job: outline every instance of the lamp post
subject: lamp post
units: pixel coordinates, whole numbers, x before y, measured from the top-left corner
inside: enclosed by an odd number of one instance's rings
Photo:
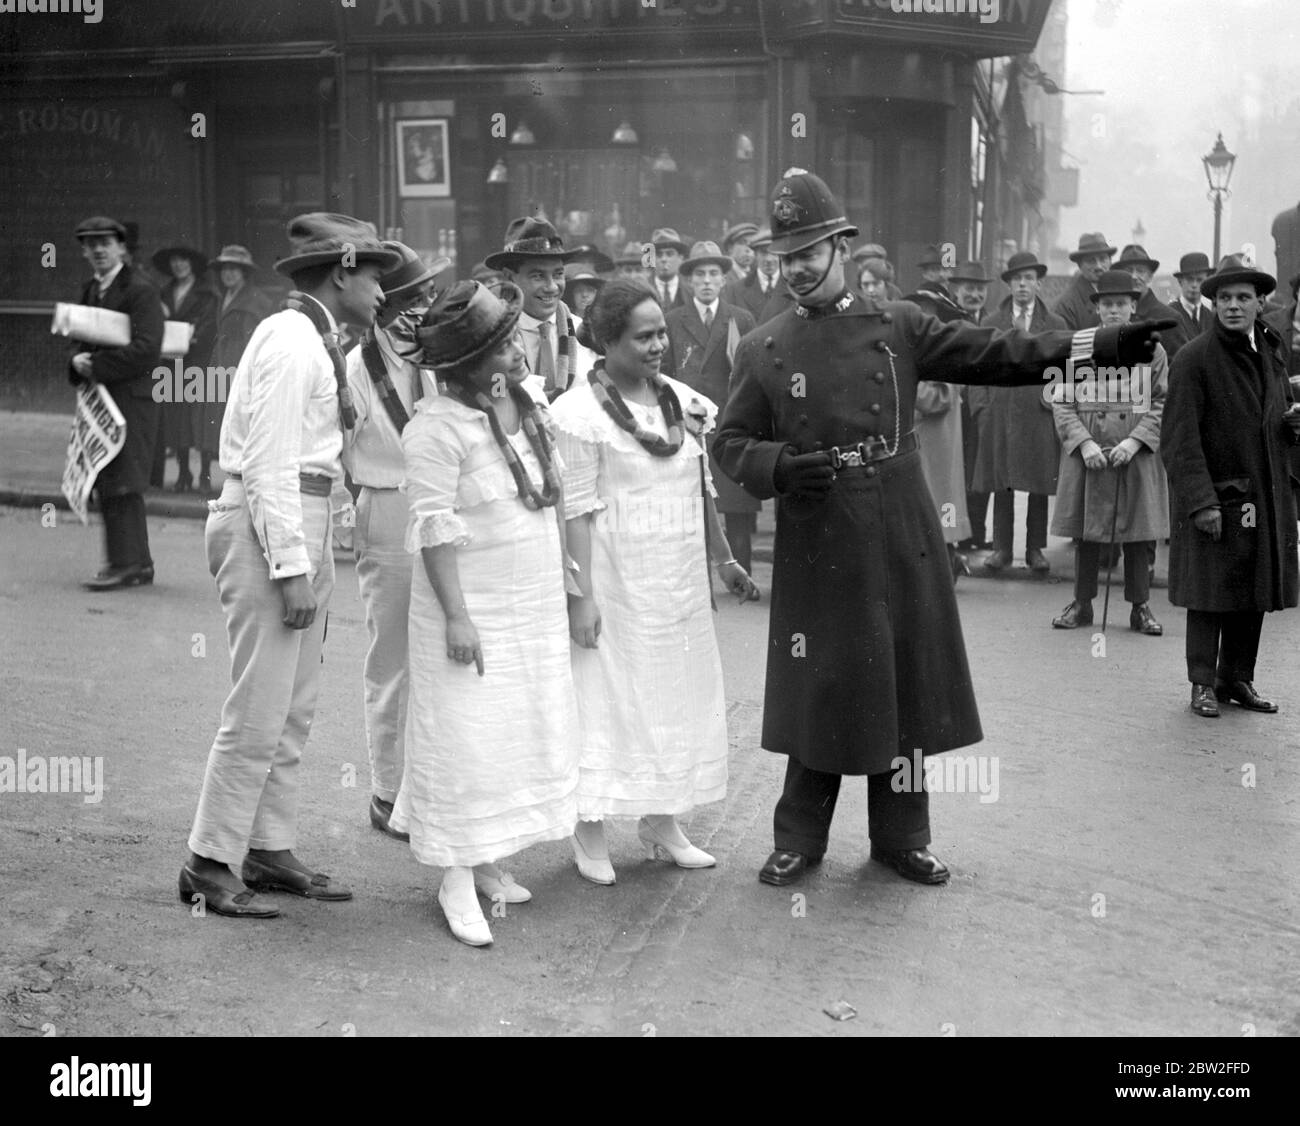
[[[1223,201],[1231,194],[1228,189],[1237,156],[1226,148],[1220,132],[1213,150],[1202,158],[1210,189],[1208,197],[1214,202],[1214,255],[1212,261],[1217,268],[1221,253],[1221,234]]]

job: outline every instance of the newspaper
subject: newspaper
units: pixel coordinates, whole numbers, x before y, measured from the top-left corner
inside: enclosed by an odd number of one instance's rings
[[[91,490],[102,468],[116,457],[123,447],[126,434],[125,420],[107,389],[100,383],[79,385],[73,425],[69,440],[62,483],[62,491],[72,510],[84,524],[88,523],[88,502]]]
[[[53,334],[67,337],[84,344],[106,347],[126,347],[131,343],[131,320],[126,313],[105,308],[67,303],[56,303],[51,328]]]

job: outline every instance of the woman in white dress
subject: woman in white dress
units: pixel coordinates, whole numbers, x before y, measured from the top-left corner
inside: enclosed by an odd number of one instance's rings
[[[698,805],[723,799],[726,790],[728,746],[721,665],[711,613],[710,559],[728,588],[745,600],[754,584],[732,556],[714,506],[702,436],[713,427],[718,408],[686,385],[658,374],[668,340],[664,316],[655,293],[639,278],[609,281],[589,310],[578,339],[604,356],[588,375],[551,406],[564,470],[567,537],[581,593],[568,596],[579,719],[578,821],[572,841],[579,873],[595,883],[612,884],[615,879],[602,824],[608,817],[639,817],[638,836],[649,852],[688,868],[712,867],[715,858],[690,844],[675,819]]]
[[[475,892],[495,901],[522,903],[532,896],[493,863],[535,843],[568,837],[576,815],[576,719],[569,651],[559,510],[560,467],[554,456],[544,397],[527,390],[525,358],[514,337],[523,297],[518,288],[503,282],[499,296],[475,281],[458,283],[430,310],[418,332],[424,362],[436,368],[448,394],[422,401],[402,437],[410,512],[406,548],[421,555],[412,586],[409,626],[409,698],[404,775],[390,823],[408,834],[417,860],[446,869],[437,897],[454,935],[472,946],[493,941]]]

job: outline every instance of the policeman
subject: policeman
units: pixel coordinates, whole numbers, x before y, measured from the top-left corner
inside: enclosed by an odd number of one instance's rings
[[[775,847],[759,878],[774,885],[791,884],[822,859],[842,775],[867,775],[871,856],[910,880],[933,885],[948,880],[948,868],[930,852],[929,798],[913,759],[963,747],[982,739],[940,521],[926,487],[912,423],[918,380],[1007,385],[1041,384],[1045,369],[1090,356],[1110,365],[1150,359],[1155,323],[1037,334],[943,322],[907,302],[877,304],[850,292],[844,284],[850,237],[858,233],[821,178],[793,169],[773,190],[771,248],[798,303],[742,339],[735,360],[735,390],[724,412],[713,449],[724,472],[757,498],[778,497],[762,746],[789,757],[784,790],[774,813]]]

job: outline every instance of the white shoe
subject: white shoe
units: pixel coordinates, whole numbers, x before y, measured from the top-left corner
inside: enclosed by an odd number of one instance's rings
[[[474,866],[474,884],[479,894],[494,902],[501,901],[510,904],[520,904],[530,901],[532,897],[530,891],[517,883],[512,876],[501,871],[495,864],[487,863]]]
[[[484,946],[493,943],[492,934],[479,906],[474,885],[472,870],[467,867],[452,867],[446,869],[437,896],[453,935],[463,943],[473,946]]]
[[[610,860],[604,836],[603,822],[584,822],[580,820],[571,839],[578,871],[585,879],[600,885],[612,885],[616,882],[614,869]]]
[[[708,868],[716,865],[716,858],[691,844],[673,818],[656,816],[653,821],[648,817],[643,817],[638,824],[638,837],[647,850],[647,859],[669,859],[679,867],[691,869]]]

